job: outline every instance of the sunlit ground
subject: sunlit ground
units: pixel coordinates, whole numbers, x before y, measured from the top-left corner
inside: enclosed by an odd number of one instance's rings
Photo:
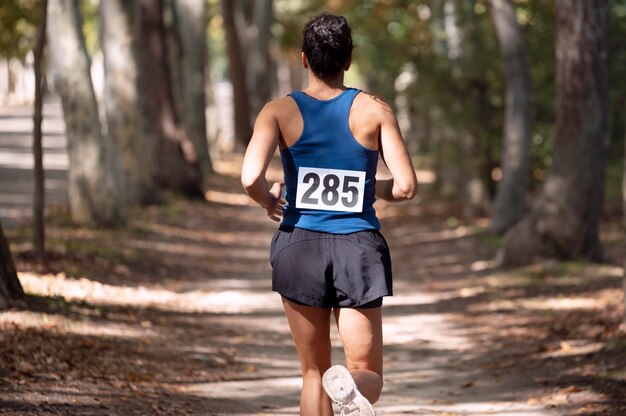
[[[276,227],[242,191],[239,179],[241,156],[215,162],[216,175],[204,201],[186,201],[167,194],[165,205],[132,212],[126,228],[106,230],[70,227],[65,212],[50,216],[47,227],[49,257],[45,263],[34,262],[28,230],[15,229],[9,234],[23,287],[29,295],[29,303],[0,315],[0,408],[13,409],[14,414],[158,414],[297,415],[299,367],[279,297],[270,290],[269,241]],[[447,204],[420,197],[411,203],[395,205],[378,201],[377,206],[394,259],[395,296],[385,300],[384,315],[385,361],[385,390],[377,408],[381,415],[415,414],[434,415],[528,415],[620,414],[626,391],[624,340],[616,331],[622,314],[621,266],[546,262],[515,270],[498,269],[493,259],[499,241],[488,235],[486,218],[464,222],[451,214]],[[15,149],[0,157],[0,166],[15,173],[29,170],[28,149]],[[29,198],[15,198],[0,189],[0,197],[16,203],[2,212],[21,217]],[[622,236],[612,228],[602,233],[609,246],[619,248]],[[342,361],[340,337],[333,327],[333,358]],[[280,160],[272,160],[269,181],[280,179]],[[417,171],[420,182],[426,186],[435,179],[431,171]],[[45,162],[62,171],[68,161],[56,156]],[[63,178],[50,178],[46,185],[52,189],[63,189]],[[51,149],[63,149],[55,132],[48,144]],[[10,188],[30,185],[22,181],[2,182]]]
[[[160,404],[155,414],[175,414],[177,409],[196,409],[199,414],[296,414],[300,381],[297,359],[278,296],[271,292],[267,249],[275,225],[264,218],[262,211],[245,203],[235,175],[223,175],[215,191],[236,195],[240,202],[217,198],[208,205],[171,198],[166,206],[150,209],[133,218],[126,229],[101,231],[63,226],[63,220],[55,219],[49,228],[50,248],[55,253],[47,267],[20,267],[20,279],[26,291],[38,301],[36,308],[16,309],[0,315],[0,326],[5,341],[27,338],[44,344],[10,352],[15,383],[29,383],[26,391],[19,384],[8,394],[14,400],[66,409],[81,405],[88,412],[104,405],[103,414],[131,402],[139,412],[150,401]],[[395,260],[395,295],[384,302],[385,390],[377,407],[381,415],[414,414],[464,415],[539,415],[584,414],[604,408],[615,399],[610,390],[602,390],[594,379],[624,380],[626,376],[610,353],[620,312],[620,267],[548,262],[516,270],[496,269],[484,221],[452,225],[435,208],[409,204],[405,211],[389,211],[383,226]],[[30,244],[17,241],[14,247],[19,265],[26,265]],[[338,331],[332,330],[334,361],[343,360]],[[422,209],[423,219],[407,213]],[[244,222],[224,221],[240,217]]]

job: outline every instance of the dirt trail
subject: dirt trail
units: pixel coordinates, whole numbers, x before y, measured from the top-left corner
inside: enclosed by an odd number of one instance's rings
[[[278,295],[271,292],[268,247],[275,226],[242,192],[237,176],[238,162],[220,162],[213,189],[204,201],[187,201],[172,197],[167,205],[132,213],[127,227],[113,231],[69,227],[62,215],[50,218],[48,230],[52,255],[44,265],[33,261],[25,231],[10,234],[22,284],[31,295],[22,307],[0,314],[0,414],[25,415],[298,415],[299,367]],[[453,224],[443,207],[429,201],[416,201],[402,205],[377,205],[394,258],[395,296],[385,301],[384,320],[386,384],[377,408],[380,415],[509,415],[624,414],[622,374],[624,344],[610,341],[619,318],[619,268],[593,265],[582,271],[548,263],[519,271],[505,271],[493,268],[494,245],[481,222]],[[336,330],[333,336],[335,362],[341,362],[341,349]],[[596,277],[585,287],[579,278],[592,274]],[[562,299],[571,301],[578,309],[564,308]],[[612,373],[614,382],[603,383]]]
[[[487,371],[481,363],[489,358],[490,350],[476,343],[476,329],[457,318],[473,296],[480,295],[480,289],[464,285],[464,280],[470,278],[472,266],[488,265],[493,253],[488,249],[481,249],[472,234],[481,230],[451,229],[445,226],[445,218],[430,215],[409,220],[406,214],[421,212],[419,204],[414,203],[401,207],[378,205],[383,217],[384,230],[394,255],[396,296],[385,301],[384,323],[386,383],[382,398],[376,407],[380,415],[414,414],[433,415],[554,415],[537,401],[529,400],[541,393],[534,382],[509,375],[495,364],[492,371]],[[277,295],[270,292],[269,270],[266,255],[250,261],[250,267],[258,271],[254,276],[237,278],[239,288],[229,288],[229,293],[222,296],[237,303],[236,312],[212,318],[210,326],[230,328],[236,337],[223,339],[219,347],[237,351],[237,361],[246,364],[250,374],[246,379],[193,384],[183,386],[184,393],[208,399],[215,407],[214,414],[234,415],[273,414],[298,415],[299,373],[297,359]],[[333,331],[334,362],[342,362],[341,346],[337,332]],[[263,225],[264,233],[260,250],[266,250],[273,228]],[[263,223],[263,210],[254,210],[245,213],[247,220],[256,219]],[[447,288],[435,291],[429,288],[439,277],[448,282]],[[223,286],[214,290],[226,290]]]

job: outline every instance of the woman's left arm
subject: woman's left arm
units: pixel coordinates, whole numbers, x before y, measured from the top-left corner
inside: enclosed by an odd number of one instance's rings
[[[275,115],[275,103],[271,102],[263,107],[256,120],[252,137],[246,151],[242,167],[241,182],[249,196],[266,209],[268,217],[275,221],[279,221],[282,216],[282,209],[286,202],[282,196],[282,182],[277,182],[270,188],[265,177],[266,171],[278,144],[280,132]]]

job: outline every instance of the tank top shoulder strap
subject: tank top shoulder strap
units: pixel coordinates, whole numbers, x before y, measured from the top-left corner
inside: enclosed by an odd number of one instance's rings
[[[310,96],[299,90],[288,94],[296,103],[303,117],[306,118],[310,113],[311,108],[316,112],[318,112],[328,104],[331,104],[332,110],[329,107],[329,111],[337,112],[338,111],[348,116],[355,97],[361,90],[353,88],[348,88],[337,96],[328,100],[320,100]]]
[[[301,91],[295,91],[287,95],[289,96],[295,101],[300,111],[303,118],[304,118],[307,112],[307,98],[306,94]]]
[[[349,122],[349,117],[352,105],[356,96],[362,91],[354,88],[348,88],[342,95],[340,98],[340,110],[342,113],[342,118],[345,122],[344,126],[348,132],[350,131]]]
[[[346,90],[344,98],[348,106],[348,108],[350,108],[355,98],[361,91],[360,89],[352,88],[351,87]]]

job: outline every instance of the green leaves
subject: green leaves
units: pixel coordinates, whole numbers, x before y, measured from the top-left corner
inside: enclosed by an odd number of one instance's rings
[[[29,51],[33,48],[35,40],[37,24],[39,17],[39,2],[36,0],[3,0],[0,4],[0,56],[7,58],[15,58],[24,60]]]

